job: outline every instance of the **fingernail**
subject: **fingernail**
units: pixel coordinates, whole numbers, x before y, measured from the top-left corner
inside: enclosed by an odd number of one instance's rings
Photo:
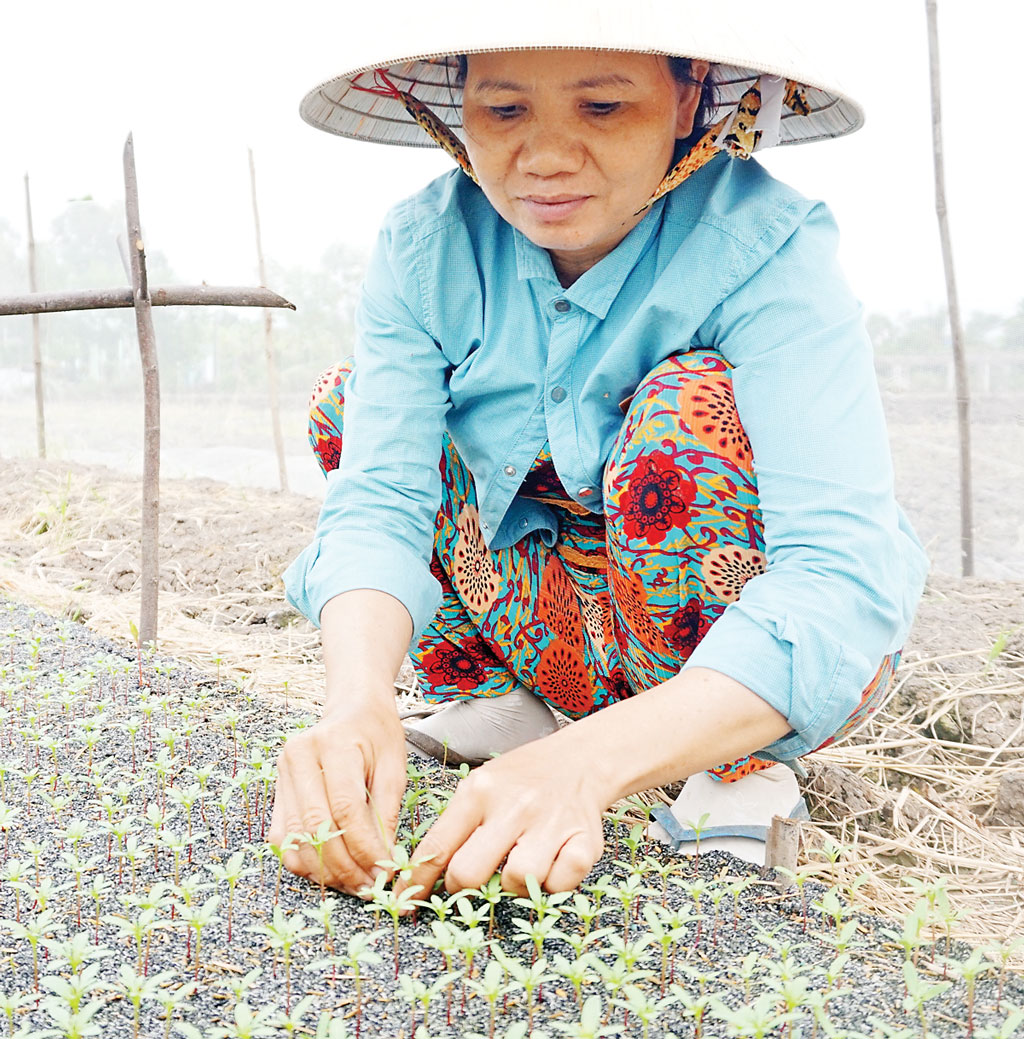
[[[374,866],[370,872],[371,879],[374,881],[379,877],[383,875],[386,875],[386,871],[382,868],[378,866]]]

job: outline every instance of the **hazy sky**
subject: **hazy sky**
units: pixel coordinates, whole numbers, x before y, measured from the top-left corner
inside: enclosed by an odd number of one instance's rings
[[[338,240],[368,247],[388,206],[452,165],[440,151],[377,146],[339,139],[307,127],[296,114],[302,94],[333,72],[331,42],[344,38],[347,18],[389,17],[387,3],[237,3],[232,0],[92,3],[4,0],[0,23],[0,217],[24,232],[23,174],[31,173],[37,236],[45,238],[50,220],[71,200],[87,194],[106,204],[122,198],[121,152],[128,130],[134,133],[147,247],[164,252],[183,279],[226,284],[255,283],[246,147],[256,153],[266,253],[284,262],[317,261],[324,247]],[[868,126],[848,139],[768,152],[765,161],[775,174],[833,207],[842,231],[841,257],[854,289],[870,310],[921,310],[944,301],[934,206],[924,0],[871,0],[854,5],[818,0],[799,9],[802,17],[831,18],[841,41],[858,31],[859,94],[868,109]],[[1019,114],[1004,105],[1019,93],[1019,42],[1024,36],[1024,7],[999,0],[939,0],[949,204],[963,308],[1011,311],[1024,296],[1024,207],[1019,186],[1024,153]]]

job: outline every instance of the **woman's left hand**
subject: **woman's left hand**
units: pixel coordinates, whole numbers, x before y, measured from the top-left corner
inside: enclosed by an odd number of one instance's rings
[[[500,868],[503,889],[522,895],[527,894],[525,879],[531,873],[548,892],[571,890],[579,885],[603,852],[602,804],[593,780],[593,772],[556,733],[520,747],[482,765],[461,781],[445,810],[418,845],[412,858],[421,863],[414,870],[407,886],[421,885],[418,897],[427,897],[442,873],[449,893],[481,886]]]

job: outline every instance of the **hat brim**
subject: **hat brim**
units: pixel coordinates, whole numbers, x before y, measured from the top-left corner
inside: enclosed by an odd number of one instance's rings
[[[462,90],[456,83],[458,67],[454,54],[435,53],[388,59],[363,66],[324,81],[307,93],[300,104],[300,116],[311,126],[341,137],[409,147],[437,147],[433,140],[414,121],[400,100],[358,88],[372,84],[374,70],[383,68],[395,86],[427,105],[457,136],[462,137]],[[796,79],[805,87],[810,113],[805,116],[786,111],[781,118],[779,145],[807,143],[839,137],[854,132],[865,123],[862,107],[838,87],[793,76],[791,69],[764,64],[757,67],[731,64],[719,54],[691,53],[677,56],[710,61],[719,105],[708,116],[711,124],[726,113],[762,73]],[[527,49],[520,47],[484,48],[469,48],[455,53],[483,53]],[[589,50],[609,48],[555,46],[542,49]]]

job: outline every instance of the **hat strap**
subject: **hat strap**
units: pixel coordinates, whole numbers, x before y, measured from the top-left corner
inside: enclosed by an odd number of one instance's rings
[[[743,94],[734,109],[709,128],[665,176],[650,198],[634,215],[640,214],[723,151],[742,160],[749,159],[762,139],[765,130],[757,126],[762,104],[762,77],[758,77],[754,84]],[[446,151],[475,183],[479,184],[464,145],[450,129],[429,107],[409,93],[398,88],[389,78],[384,69],[375,69],[373,87],[360,86],[355,78],[351,84],[355,89],[399,100],[410,115],[440,147]],[[811,114],[805,88],[794,80],[786,80],[780,105],[796,114],[805,116]],[[780,81],[771,77],[775,85]]]
[[[401,102],[409,114],[439,146],[447,152],[474,183],[479,183],[464,146],[460,140],[438,116],[422,102],[409,93],[398,88],[390,79],[384,69],[379,68],[374,71],[375,87],[368,87],[358,84],[358,76],[350,82],[354,89],[386,97],[390,97]]]
[[[762,103],[762,76],[741,96],[734,110],[710,127],[680,160],[668,172],[647,202],[634,215],[640,214],[723,151],[739,159],[748,160],[761,140],[764,131],[756,126]],[[796,114],[805,115],[810,114],[805,88],[794,80],[786,80],[781,104]]]

